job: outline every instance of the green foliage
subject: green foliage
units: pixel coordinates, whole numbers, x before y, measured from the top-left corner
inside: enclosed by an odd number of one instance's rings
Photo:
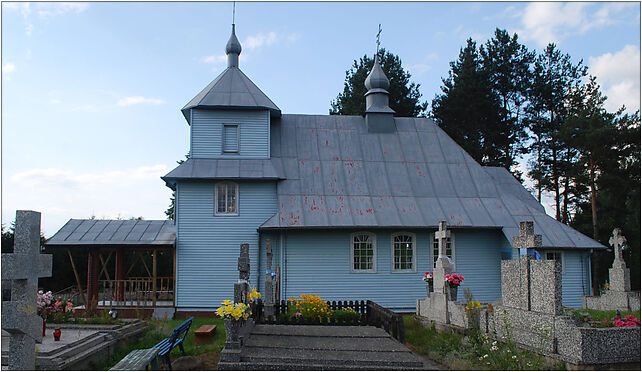
[[[167,217],[167,219],[171,220],[175,220],[176,197],[176,191],[172,191],[172,195],[170,198],[170,204],[169,206],[164,212]],[[182,159],[176,162],[180,165],[182,164],[187,160],[189,159],[189,153],[185,155],[185,159]]]
[[[222,318],[194,318],[190,329],[184,342],[184,348],[187,355],[197,355],[209,352],[220,352],[223,348],[225,341],[225,330]],[[155,345],[163,339],[169,337],[174,328],[180,325],[186,319],[177,319],[175,320],[159,321],[149,320],[150,326],[135,343],[119,347],[112,355],[109,361],[95,367],[94,370],[107,370],[117,363],[130,352],[135,349],[144,349],[149,348]],[[194,345],[194,331],[204,324],[213,324],[217,325],[217,329],[210,343],[199,345]],[[172,361],[182,355],[179,349],[175,348],[170,355]]]
[[[419,90],[420,84],[410,83],[411,75],[404,69],[400,58],[384,49],[379,49],[379,58],[382,69],[390,81],[389,94],[389,105],[395,112],[395,116],[406,117],[413,117],[424,116],[428,102],[420,102],[421,94]],[[344,89],[331,104],[329,113],[333,115],[365,115],[365,95],[367,91],[365,87],[365,81],[374,64],[374,59],[364,55],[359,61],[355,60],[352,67],[346,73]]]
[[[335,320],[341,322],[346,322],[350,323],[355,322],[359,320],[361,316],[358,312],[353,309],[345,308],[341,309],[332,311],[329,317],[331,320]]]
[[[464,335],[453,333],[443,333],[436,330],[434,326],[424,327],[411,316],[405,316],[404,320],[406,344],[410,349],[435,361],[445,366],[444,369],[457,370],[541,370],[564,369],[565,363],[550,364],[537,354],[517,348],[509,339],[505,342],[495,341],[481,334],[479,330],[473,330]]]
[[[584,314],[588,314],[590,318],[595,321],[599,321],[603,319],[607,319],[610,323],[609,327],[613,325],[611,323],[614,318],[616,314],[616,310],[609,310],[601,311],[603,310],[583,309],[582,309],[572,311],[573,316],[579,320],[583,320]],[[635,311],[621,311],[620,314],[622,318],[625,316],[631,315],[639,319],[641,314],[640,310]]]

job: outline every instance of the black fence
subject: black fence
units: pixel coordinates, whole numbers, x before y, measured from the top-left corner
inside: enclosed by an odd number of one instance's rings
[[[364,301],[327,301],[328,309],[332,311],[346,309],[353,309],[359,316],[333,317],[323,317],[325,316],[313,317],[293,316],[289,315],[289,306],[295,304],[284,300],[274,305],[274,317],[265,317],[264,305],[261,299],[252,304],[252,312],[255,323],[266,324],[314,325],[341,326],[375,326],[383,329],[400,342],[404,342],[404,329],[402,316],[370,300]]]

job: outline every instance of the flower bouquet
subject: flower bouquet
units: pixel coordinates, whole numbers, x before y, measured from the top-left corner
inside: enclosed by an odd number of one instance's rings
[[[445,277],[445,281],[450,290],[449,292],[450,294],[450,300],[455,301],[457,297],[457,290],[459,286],[464,280],[464,279],[463,275],[459,275],[459,274],[454,273],[452,274],[446,274]]]
[[[433,292],[433,272],[425,272],[423,279],[426,283],[427,284],[427,288],[428,296],[430,295],[430,292]]]
[[[216,310],[217,315],[224,319],[224,322],[226,334],[226,344],[239,346],[239,339],[240,329],[244,320],[246,320],[251,314],[251,310],[249,306],[243,303],[233,303],[229,300],[224,300],[221,307]]]

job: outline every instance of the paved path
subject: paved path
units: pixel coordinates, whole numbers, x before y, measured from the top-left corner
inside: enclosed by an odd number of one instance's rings
[[[315,326],[293,325],[256,325],[244,345],[241,354],[241,362],[232,364],[219,363],[219,369],[270,370],[438,370],[437,366],[413,353],[404,345],[398,342],[382,329],[369,326]]]

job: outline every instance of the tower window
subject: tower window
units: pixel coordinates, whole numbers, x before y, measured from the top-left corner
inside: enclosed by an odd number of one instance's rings
[[[223,147],[223,153],[239,153],[239,125],[235,124],[224,124],[223,127],[223,134],[222,138],[223,140],[222,149]]]
[[[221,183],[217,183],[215,187],[215,199],[216,215],[238,215],[238,184],[230,182],[223,182]]]

